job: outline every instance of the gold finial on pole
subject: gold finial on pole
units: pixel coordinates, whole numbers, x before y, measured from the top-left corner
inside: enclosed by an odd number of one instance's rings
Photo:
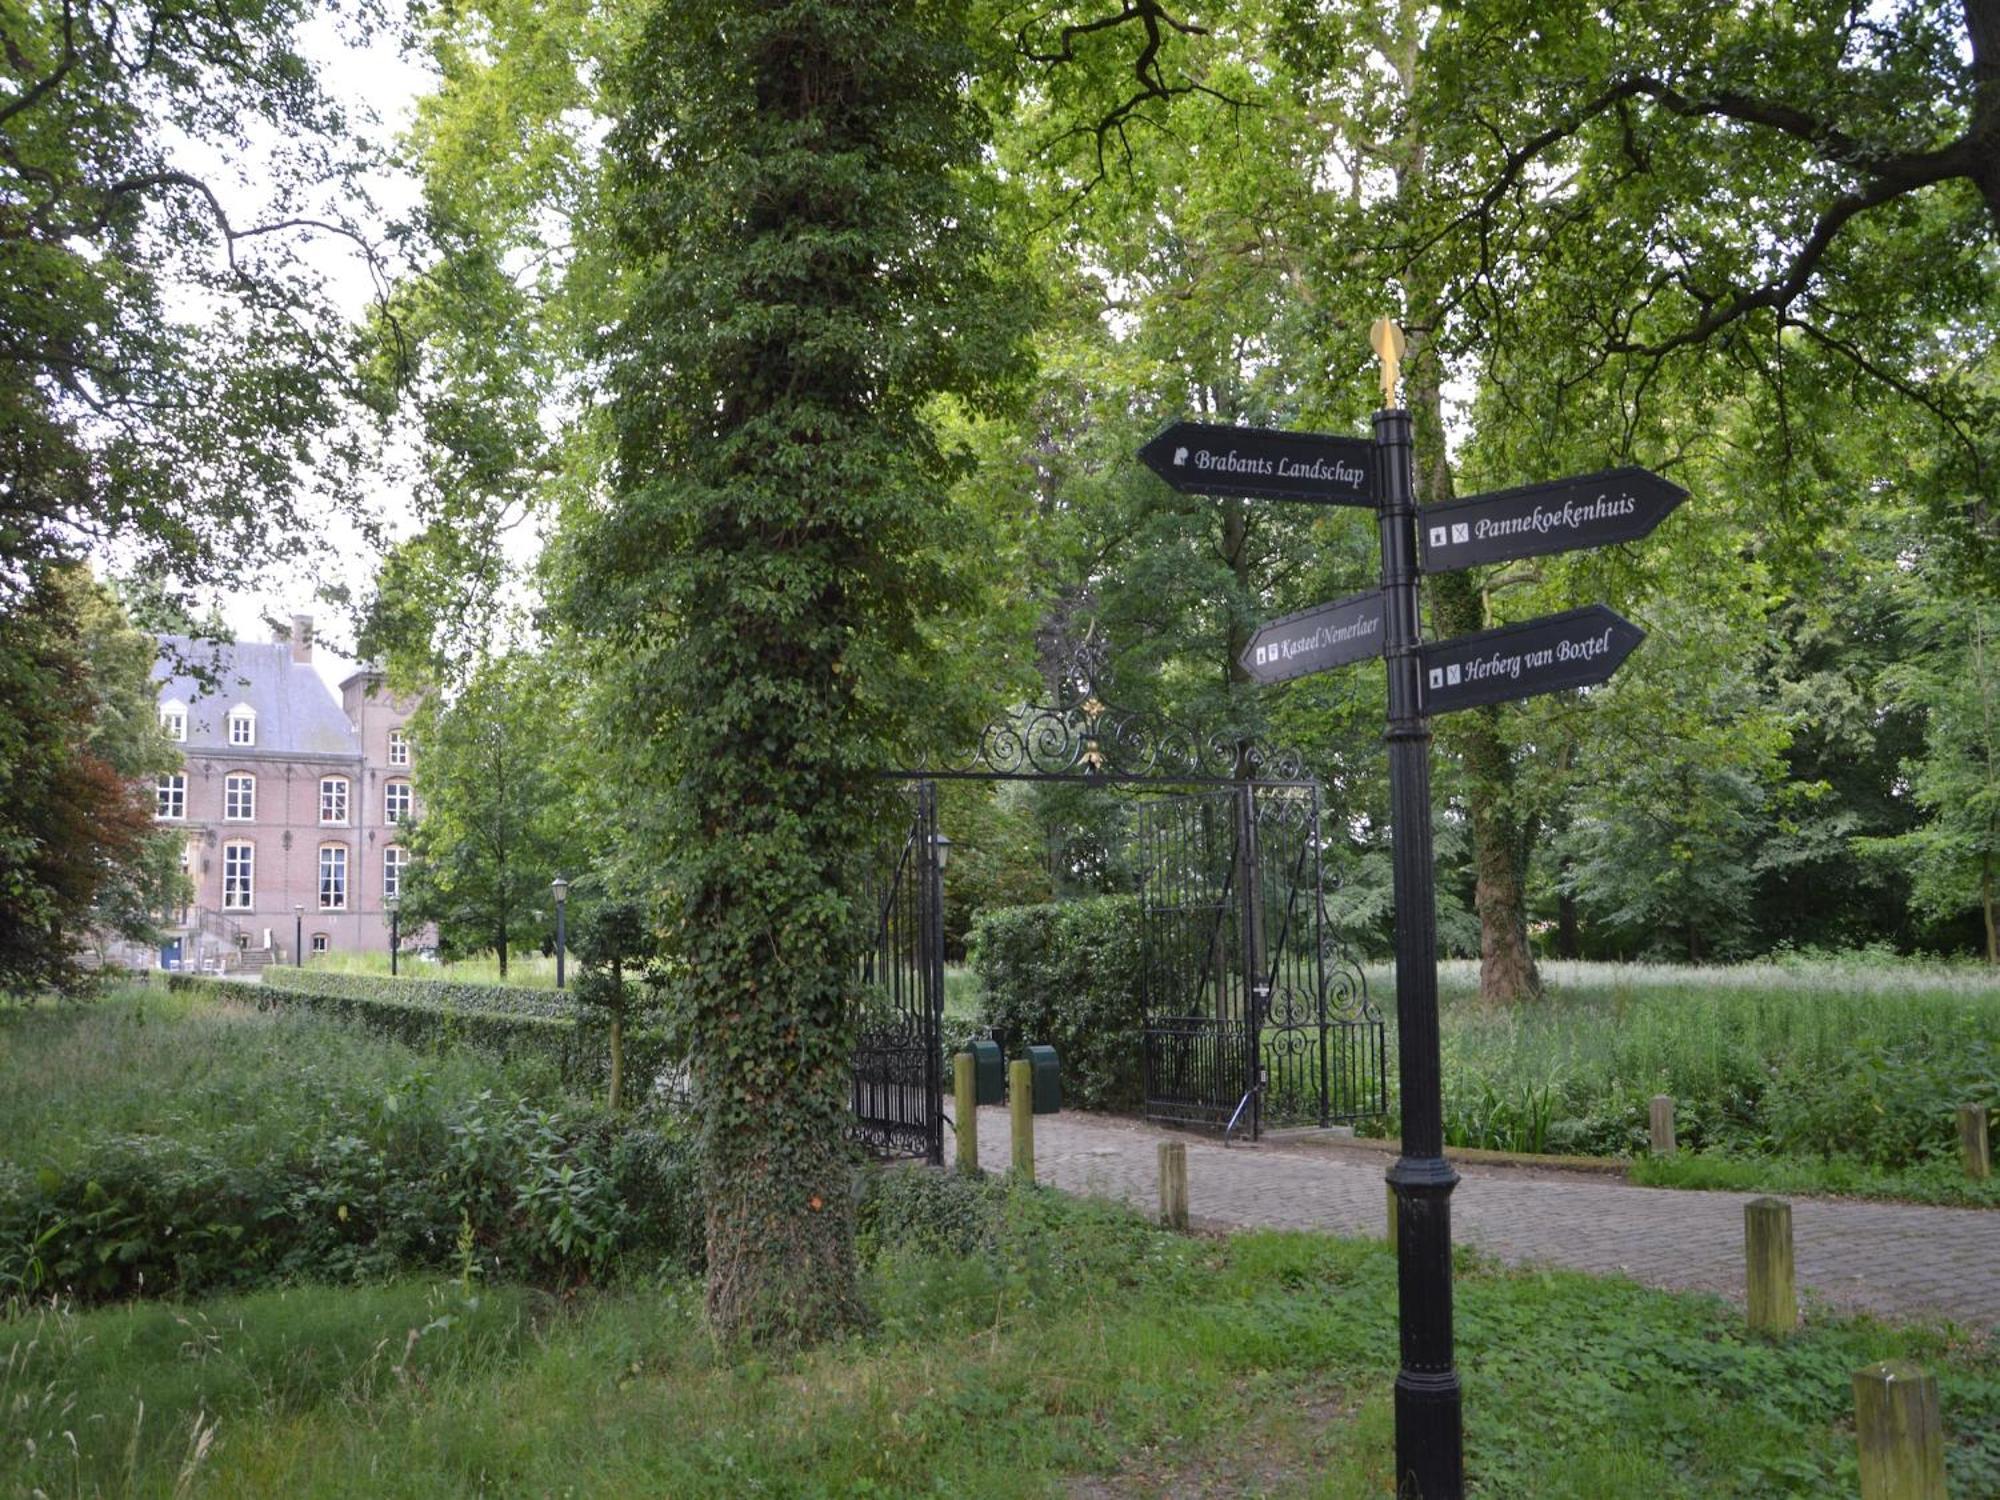
[[[1387,317],[1376,319],[1371,328],[1371,343],[1381,362],[1381,376],[1385,408],[1397,408],[1396,390],[1399,374],[1399,366],[1406,347],[1405,338],[1397,322]]]

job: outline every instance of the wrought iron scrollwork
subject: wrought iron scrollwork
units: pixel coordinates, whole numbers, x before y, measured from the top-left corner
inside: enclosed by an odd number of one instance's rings
[[[1156,714],[1105,703],[1098,689],[1105,663],[1104,643],[1088,638],[1056,673],[1056,703],[1024,704],[986,725],[971,751],[918,769],[939,772],[1017,778],[1053,777],[1119,780],[1299,780],[1305,772],[1298,751],[1273,747],[1261,739],[1222,732],[1205,734]]]

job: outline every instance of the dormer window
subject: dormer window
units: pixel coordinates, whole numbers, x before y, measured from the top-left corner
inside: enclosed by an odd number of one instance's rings
[[[162,735],[172,742],[186,742],[186,707],[179,702],[171,700],[160,705],[159,712],[159,724]]]
[[[231,710],[227,718],[229,745],[241,747],[254,746],[256,742],[256,712],[247,706],[239,706]]]

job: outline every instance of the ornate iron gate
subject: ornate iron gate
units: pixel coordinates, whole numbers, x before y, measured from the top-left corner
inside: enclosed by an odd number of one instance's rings
[[[880,1157],[918,1157],[941,1166],[943,1143],[941,1080],[943,971],[942,889],[937,861],[936,786],[928,780],[913,783],[906,791],[907,820],[882,853],[865,891],[875,930],[861,960],[863,1000],[852,1082],[853,1137],[867,1150]]]
[[[1311,783],[1238,782],[1224,788],[1143,803],[1139,813],[1146,1112],[1150,1118],[1244,1130],[1254,1138],[1268,1124],[1330,1124],[1378,1113],[1386,1106],[1386,1036],[1358,968],[1340,946],[1324,914],[1317,786]]]

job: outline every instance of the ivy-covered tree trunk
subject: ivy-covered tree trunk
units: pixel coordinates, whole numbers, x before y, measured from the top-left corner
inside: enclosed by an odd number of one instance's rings
[[[606,647],[636,768],[635,795],[659,788],[654,861],[701,1113],[710,1324],[725,1339],[811,1340],[854,1322],[858,1312],[847,1108],[856,1005],[856,855],[872,841],[885,790],[874,773],[903,754],[901,724],[921,701],[918,622],[940,587],[935,555],[952,470],[921,415],[940,391],[973,391],[1006,368],[1014,344],[985,306],[984,218],[967,191],[982,132],[960,89],[965,18],[956,4],[889,0],[657,0],[623,74],[616,207],[636,285],[614,350],[618,455],[614,501],[576,541],[567,610]]]

